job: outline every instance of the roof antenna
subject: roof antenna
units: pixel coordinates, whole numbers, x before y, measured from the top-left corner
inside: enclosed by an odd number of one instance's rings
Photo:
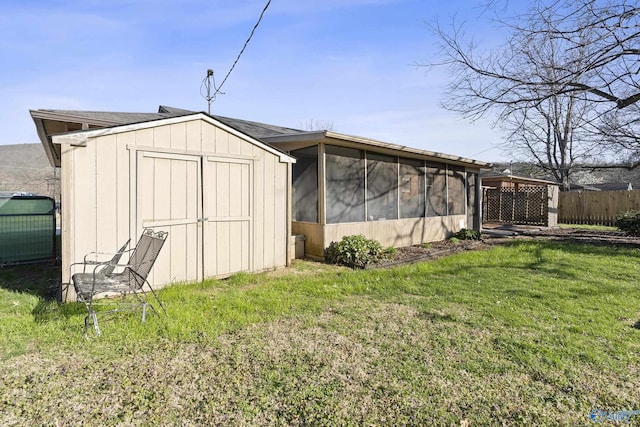
[[[201,96],[207,101],[208,105],[208,114],[211,115],[211,105],[216,96],[214,91],[213,95],[211,92],[212,86],[215,90],[215,85],[214,72],[212,69],[208,69],[205,77],[202,82],[200,90]]]

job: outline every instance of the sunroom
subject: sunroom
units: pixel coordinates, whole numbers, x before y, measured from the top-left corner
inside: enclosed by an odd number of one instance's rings
[[[298,134],[263,138],[264,141],[290,153],[298,161],[293,166],[292,232],[304,236],[307,256],[323,257],[325,248],[346,235],[361,234],[379,241],[382,245],[398,247],[445,239],[462,228],[479,230],[481,222],[479,170],[491,167],[488,163],[327,131],[313,131]]]

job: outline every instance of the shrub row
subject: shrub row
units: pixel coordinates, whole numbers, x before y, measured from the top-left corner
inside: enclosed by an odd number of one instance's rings
[[[615,224],[618,229],[628,234],[635,236],[640,236],[640,211],[629,210],[618,214],[616,218]]]
[[[378,264],[390,260],[396,252],[395,247],[383,248],[381,244],[375,240],[366,238],[364,235],[352,235],[348,236],[344,236],[340,241],[331,243],[325,250],[325,261],[332,264],[338,264],[347,266],[353,268],[364,268],[368,265],[373,264]],[[481,232],[464,228],[453,235],[452,239],[463,240],[481,240]]]

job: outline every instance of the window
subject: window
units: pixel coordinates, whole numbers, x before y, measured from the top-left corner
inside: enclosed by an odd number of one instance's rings
[[[291,151],[291,155],[297,158],[297,162],[292,165],[293,194],[293,220],[318,223],[318,147],[314,146],[307,148]]]
[[[447,216],[447,190],[446,169],[446,165],[435,163],[427,163],[426,168],[426,204],[427,216]]]
[[[398,218],[398,165],[396,157],[377,154],[367,152],[367,220],[372,221]]]
[[[464,168],[449,165],[447,173],[448,181],[447,179],[448,193],[448,215],[465,215],[466,200],[465,197],[466,193],[465,188],[465,175]]]
[[[424,217],[425,213],[425,183],[424,162],[419,160],[405,159],[399,159],[400,197],[399,203],[400,207],[400,218],[417,218]]]
[[[365,172],[364,153],[360,150],[327,145],[325,150],[326,180],[325,202],[326,210],[326,223],[360,222],[365,220]]]

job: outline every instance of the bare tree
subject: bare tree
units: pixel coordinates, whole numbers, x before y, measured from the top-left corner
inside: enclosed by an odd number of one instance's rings
[[[509,31],[505,44],[485,54],[472,39],[467,39],[461,26],[453,26],[448,30],[436,23],[432,28],[441,41],[443,60],[424,65],[446,65],[454,78],[448,87],[444,106],[472,120],[491,115],[497,118],[495,123],[508,132],[508,144],[524,153],[548,170],[562,183],[567,182],[571,169],[576,162],[583,162],[602,154],[602,149],[611,144],[617,145],[616,154],[624,158],[640,148],[637,102],[640,98],[640,85],[638,81],[638,68],[640,33],[640,9],[635,3],[624,0],[601,1],[593,0],[554,0],[535,3],[528,12],[512,18],[497,20]]]
[[[638,60],[640,56],[640,9],[636,1],[618,0],[599,1],[593,0],[572,0],[568,1],[555,1],[545,9],[549,17],[548,21],[532,31],[543,31],[550,27],[553,37],[563,40],[569,49],[586,51],[585,60],[577,66],[566,68],[558,80],[563,90],[580,92],[584,91],[595,101],[604,101],[618,109],[623,109],[633,105],[640,100],[640,86],[638,78]]]
[[[326,120],[310,119],[304,123],[300,125],[303,129],[308,131],[321,130],[334,130],[334,125],[332,121]]]

